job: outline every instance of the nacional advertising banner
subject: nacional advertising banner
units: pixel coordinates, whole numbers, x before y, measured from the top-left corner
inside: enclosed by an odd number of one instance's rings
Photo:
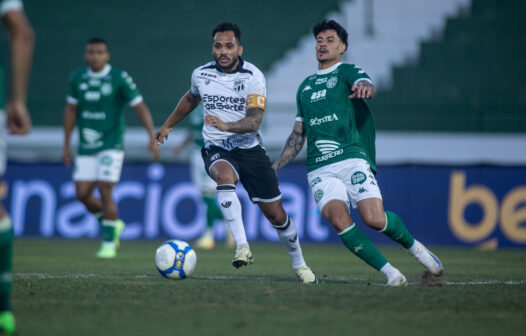
[[[470,246],[495,247],[499,246],[526,247],[526,167],[472,166],[458,166],[397,165],[393,166],[380,166],[377,177],[383,196],[385,208],[399,214],[415,237],[429,245]],[[128,163],[124,166],[121,182],[116,186],[114,195],[119,207],[120,216],[127,224],[122,239],[166,239],[171,237],[190,241],[197,238],[205,227],[205,209],[198,192],[190,181],[189,166],[180,164],[164,164]],[[9,163],[6,178],[9,185],[9,192],[4,204],[12,216],[16,236],[38,237],[90,238],[100,235],[99,224],[76,199],[74,184],[71,179],[71,170],[58,163],[45,163],[35,164]],[[307,183],[305,165],[300,163],[287,166],[280,173],[279,177],[284,207],[295,221],[302,241],[321,242],[340,242],[336,232],[317,210]],[[242,186],[238,185],[237,192],[243,207],[243,219],[249,240],[278,241],[277,234],[256,206],[252,204]],[[352,210],[351,216],[376,243],[391,243],[388,238],[364,226],[356,210]],[[216,225],[216,237],[221,240],[225,233],[224,225]]]

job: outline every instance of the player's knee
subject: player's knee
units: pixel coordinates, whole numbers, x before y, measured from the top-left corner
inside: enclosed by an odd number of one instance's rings
[[[274,226],[281,226],[286,223],[287,219],[287,214],[283,211],[275,211],[265,214],[266,217],[270,223]]]
[[[91,194],[89,191],[85,190],[81,190],[77,189],[76,192],[76,199],[85,204],[91,195]]]
[[[386,221],[385,216],[384,214],[380,214],[368,213],[369,214],[365,214],[362,218],[365,224],[372,228],[376,230],[381,230],[385,227]]]

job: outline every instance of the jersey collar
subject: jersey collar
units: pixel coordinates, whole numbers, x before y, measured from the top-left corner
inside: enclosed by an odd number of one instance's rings
[[[91,77],[97,78],[101,78],[109,74],[109,73],[111,69],[111,65],[107,64],[106,64],[102,71],[97,72],[93,72],[88,66],[88,75]]]
[[[333,71],[337,68],[343,63],[339,62],[328,68],[320,70],[317,70],[317,75],[324,75],[329,73]]]

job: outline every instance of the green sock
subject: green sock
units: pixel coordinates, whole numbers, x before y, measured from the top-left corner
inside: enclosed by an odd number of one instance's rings
[[[387,262],[386,258],[381,253],[367,236],[353,223],[349,227],[338,234],[344,244],[349,250],[375,269],[380,270]]]
[[[398,215],[390,211],[386,211],[386,226],[383,230],[379,231],[387,235],[388,237],[397,242],[407,249],[413,246],[414,242],[414,238],[408,230],[403,222]]]
[[[93,214],[96,218],[98,222],[102,224],[103,217],[103,213],[101,212],[96,212],[98,213],[93,213]]]
[[[0,311],[10,311],[10,298],[12,278],[12,248],[14,236],[11,220],[8,216],[4,216],[0,221]]]
[[[207,228],[213,228],[215,219],[216,220],[222,220],[224,219],[222,213],[213,197],[205,196],[201,197],[205,203],[207,207],[206,217],[207,223]]]
[[[103,219],[102,221],[102,225],[103,241],[105,242],[109,242],[113,243],[115,240],[116,229],[115,225],[116,225],[115,220],[109,220]]]

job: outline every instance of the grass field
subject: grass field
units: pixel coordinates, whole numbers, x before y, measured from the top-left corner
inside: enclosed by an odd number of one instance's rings
[[[13,306],[17,319],[18,335],[325,335],[524,335],[526,328],[526,250],[505,250],[484,252],[467,249],[434,248],[445,266],[446,287],[418,285],[423,268],[403,250],[393,247],[380,247],[387,258],[407,276],[411,286],[404,288],[388,288],[381,286],[384,278],[352,255],[341,245],[303,244],[305,259],[320,279],[319,285],[304,285],[298,282],[284,248],[278,244],[251,244],[256,264],[236,270],[230,264],[233,252],[220,245],[214,251],[197,251],[198,263],[193,277],[183,281],[165,280],[156,271],[153,260],[155,250],[160,241],[124,242],[116,260],[98,260],[93,256],[98,247],[98,241],[50,240],[19,240],[15,244]]]

